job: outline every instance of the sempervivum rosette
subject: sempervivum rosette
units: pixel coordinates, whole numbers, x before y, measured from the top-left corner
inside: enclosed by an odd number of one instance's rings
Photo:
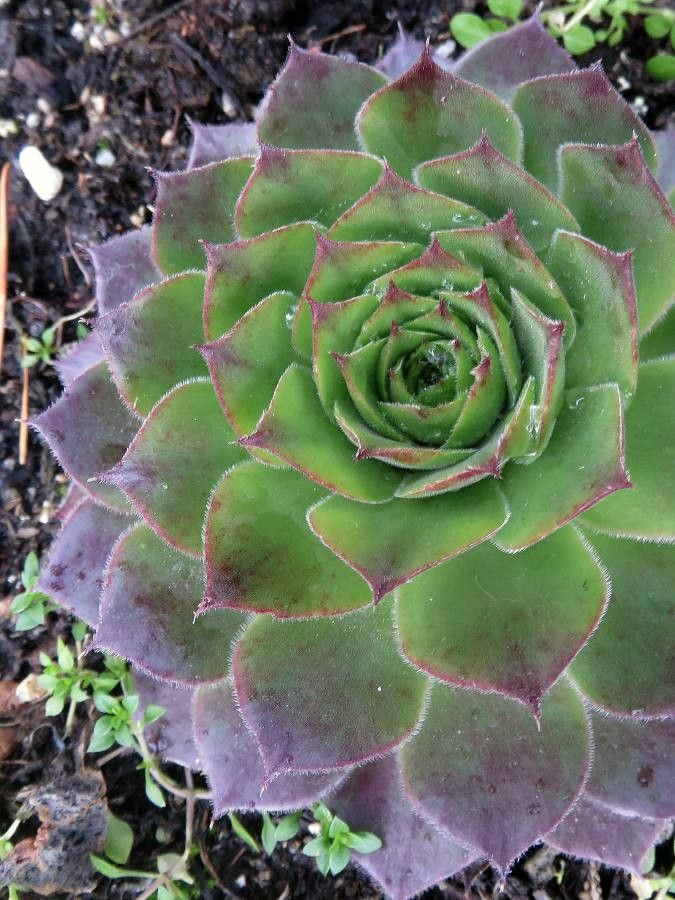
[[[95,334],[62,364],[66,393],[35,422],[78,487],[43,585],[97,628],[97,642],[163,682],[151,691],[170,696],[165,752],[206,770],[217,810],[297,808],[325,795],[352,826],[377,832],[385,847],[361,861],[393,897],[406,897],[482,856],[503,869],[539,838],[568,851],[634,869],[672,814],[673,663],[673,435],[675,234],[672,210],[652,174],[658,163],[653,137],[596,67],[580,71],[534,20],[479,46],[447,73],[426,50],[394,81],[362,64],[293,49],[261,107],[252,155],[230,155],[254,130],[197,127],[189,171],[159,175],[155,223],[94,250],[100,316]],[[197,756],[185,749],[189,718],[186,688],[190,688]]]

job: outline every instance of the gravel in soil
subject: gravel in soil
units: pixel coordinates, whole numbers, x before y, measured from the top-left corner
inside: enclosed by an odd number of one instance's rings
[[[51,203],[42,203],[14,167],[10,203],[10,291],[0,411],[0,687],[22,681],[39,669],[38,650],[53,654],[57,634],[67,634],[67,619],[52,614],[46,627],[19,636],[12,631],[8,607],[25,557],[31,549],[44,554],[57,527],[53,515],[67,483],[48,451],[31,436],[26,464],[19,464],[17,449],[21,386],[21,334],[38,337],[47,325],[88,307],[92,297],[91,270],[85,247],[152,219],[153,180],[149,166],[162,170],[184,167],[190,138],[188,117],[210,124],[251,117],[263,91],[285,59],[288,33],[302,45],[373,61],[394,41],[397,19],[417,36],[452,49],[448,19],[460,9],[484,10],[475,0],[295,2],[291,0],[196,0],[180,3],[140,0],[131,5],[118,0],[90,4],[81,0],[9,0],[0,10],[0,162],[15,161],[22,146],[35,145],[64,175],[63,187]],[[201,898],[376,898],[382,895],[352,866],[335,879],[324,879],[294,840],[271,856],[252,854],[223,821],[213,826],[204,803],[198,808],[196,838],[199,851],[192,865]],[[63,721],[44,719],[44,706],[38,699],[13,708],[0,689],[0,822],[12,821],[18,791],[81,766],[92,722],[81,712],[71,739],[61,740]],[[569,859],[540,847],[529,853],[500,888],[510,898],[605,900],[633,895],[625,874]],[[145,801],[142,776],[130,755],[106,764],[107,803],[131,824],[137,837],[132,862],[142,863],[157,852],[182,849],[183,805],[171,802],[160,811]],[[611,79],[651,127],[660,128],[675,117],[670,88],[644,78],[644,62],[657,47],[637,28],[618,51],[604,47],[600,55]],[[497,886],[493,871],[480,865],[425,894],[427,898],[492,897]],[[61,392],[52,367],[39,364],[29,371],[30,412],[45,409]],[[126,898],[136,893],[127,883],[101,880],[90,897]],[[57,329],[58,345],[75,340],[75,321]],[[664,866],[671,861],[660,851]]]

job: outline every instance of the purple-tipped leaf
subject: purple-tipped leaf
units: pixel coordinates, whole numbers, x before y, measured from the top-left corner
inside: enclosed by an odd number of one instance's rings
[[[658,165],[656,172],[656,178],[664,194],[668,196],[672,206],[673,198],[672,193],[675,186],[675,125],[671,123],[665,129],[651,133],[657,151]]]
[[[231,810],[292,811],[310,806],[319,801],[343,776],[291,774],[281,775],[267,784],[263,761],[255,740],[242,719],[238,709],[231,680],[224,680],[211,685],[203,685],[196,692],[194,711],[195,736],[202,766],[207,776],[213,796],[214,815],[218,817]]]
[[[98,621],[99,601],[102,588],[104,568],[111,551],[120,534],[132,523],[129,517],[98,506],[89,499],[84,499],[68,516],[50,551],[49,560],[44,564],[38,587],[91,626],[95,627]]]
[[[183,686],[178,687],[150,677],[139,670],[134,670],[134,691],[141,697],[137,717],[150,705],[160,706],[166,711],[158,720],[145,727],[144,736],[151,752],[158,757],[194,770],[200,769],[200,761],[198,757],[194,739],[192,721],[192,710],[194,691]]]
[[[230,123],[223,125],[204,125],[191,120],[192,141],[188,165],[188,169],[198,168],[215,162],[219,162],[232,157],[252,156],[257,152],[256,129],[255,123]]]
[[[493,694],[485,695],[440,684],[434,685],[427,714],[421,729],[402,749],[403,775],[415,808],[447,831],[453,838],[476,848],[505,873],[516,857],[557,824],[574,804],[587,776],[590,759],[590,739],[583,704],[577,692],[562,680],[545,696],[538,721],[523,705]]]
[[[104,314],[121,304],[130,300],[137,292],[161,279],[161,273],[157,267],[152,256],[152,228],[148,225],[112,238],[103,244],[91,247],[89,251],[94,265],[96,284],[96,297],[99,313]]]
[[[385,74],[389,79],[397,78],[416,62],[425,46],[425,42],[414,38],[402,25],[398,20],[396,39],[383,56],[375,65],[376,69]]]
[[[128,505],[121,492],[110,486],[98,482],[97,477],[118,463],[138,428],[138,422],[121,401],[104,362],[90,368],[72,382],[59,399],[31,422],[41,433],[66,471],[78,485],[97,501],[116,510],[127,511]]]
[[[266,617],[255,618],[237,644],[232,659],[238,702],[244,718],[258,740],[268,775],[287,772],[317,772],[344,768],[379,757],[394,748],[410,736],[422,712],[426,679],[405,664],[397,653],[393,631],[391,602],[386,602],[333,620],[281,621]]]
[[[356,769],[330,798],[330,808],[348,823],[352,831],[364,830],[376,834],[382,842],[382,848],[371,854],[353,853],[353,859],[377,881],[392,900],[407,900],[440,881],[453,875],[477,858],[478,854],[454,842],[414,811],[404,793],[397,754],[391,754],[385,758]]]
[[[201,563],[165,545],[147,526],[137,525],[121,537],[114,549],[107,568],[95,647],[123,656],[151,675],[177,683],[192,684],[224,678],[229,672],[230,645],[241,628],[246,617],[231,610],[216,610],[194,621],[194,614],[202,597],[203,573]]]
[[[64,387],[68,387],[73,381],[91,367],[103,359],[103,353],[98,335],[94,332],[89,334],[75,345],[71,350],[54,362],[54,366]]]
[[[489,38],[462,55],[453,68],[455,74],[490,90],[508,102],[519,85],[537,76],[558,74],[575,70],[576,65],[564,48],[549,34],[536,13],[527,20]]]

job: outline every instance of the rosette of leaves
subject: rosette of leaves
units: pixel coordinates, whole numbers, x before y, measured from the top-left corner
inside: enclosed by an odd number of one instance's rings
[[[330,795],[329,806],[353,828],[377,833],[384,847],[359,860],[392,897],[407,897],[482,857],[503,871],[538,839],[575,854],[634,869],[672,816],[674,494],[673,435],[675,239],[673,212],[653,173],[668,187],[667,152],[661,170],[653,136],[596,67],[580,70],[534,19],[479,46],[448,71],[404,38],[379,68],[292,48],[286,64],[261,104],[256,126],[198,127],[187,171],[158,174],[154,224],[93,249],[100,316],[94,334],[61,364],[65,395],[34,422],[74,481],[64,528],[54,548],[42,586],[97,627],[96,643],[158,679],[152,699],[166,708],[165,753],[202,767],[210,780],[216,809],[294,810]],[[195,752],[184,749],[194,728]]]

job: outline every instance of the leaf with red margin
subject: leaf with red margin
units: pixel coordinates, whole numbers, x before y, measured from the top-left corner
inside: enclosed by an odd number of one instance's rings
[[[606,865],[623,868],[636,873],[641,873],[644,859],[668,826],[667,822],[622,816],[584,796],[559,825],[545,837],[545,842],[571,856],[598,860]]]
[[[545,452],[530,465],[512,464],[505,469],[501,484],[511,511],[511,518],[494,540],[498,547],[509,552],[521,550],[542,539],[615,491],[632,487],[625,468],[623,443],[624,433],[621,395],[617,385],[605,385],[569,393],[557,418],[554,430]]]
[[[119,511],[128,511],[128,505],[120,490],[98,483],[95,479],[119,461],[138,429],[138,422],[121,401],[105,363],[100,362],[75,379],[54,404],[31,421],[47,442],[66,472],[90,496],[98,502]]]
[[[591,717],[594,740],[594,756],[592,772],[586,788],[586,795],[617,813],[654,818],[673,818],[675,814],[675,799],[671,788],[675,781],[675,757],[672,752],[675,741],[675,720],[640,721],[614,716],[604,712]]]
[[[381,160],[366,154],[349,151],[325,150],[293,150],[261,144],[253,172],[236,204],[235,225],[240,237],[251,237],[291,223],[311,220],[325,226],[331,226],[344,211],[370,190],[380,177],[383,167]]]
[[[441,69],[433,60],[429,47],[425,47],[417,62],[396,80],[381,88],[366,101],[357,116],[357,128],[360,140],[366,150],[387,159],[392,168],[404,178],[409,178],[412,171],[419,163],[463,150],[475,143],[486,127],[494,145],[509,158],[518,161],[521,155],[522,135],[519,122],[510,109],[497,96],[477,85],[459,78]]]
[[[237,708],[232,682],[228,679],[209,685],[202,685],[196,691],[194,707],[194,731],[201,762],[213,795],[214,817],[218,817],[232,810],[286,811],[311,806],[322,798],[344,776],[290,774],[278,776],[265,787],[266,776],[261,755],[255,740],[245,725]]]
[[[103,584],[103,571],[113,546],[121,534],[133,522],[129,517],[98,506],[90,500],[84,499],[67,517],[58,536],[51,547],[48,562],[43,565],[38,588],[53,597],[59,604],[72,612],[91,626],[95,627],[98,620],[99,599]]]
[[[92,332],[76,344],[70,351],[52,363],[64,388],[68,386],[79,376],[92,366],[103,360],[103,351],[101,347],[99,338],[96,332]]]
[[[393,900],[406,900],[440,881],[453,875],[477,858],[478,854],[457,844],[416,813],[405,796],[397,755],[393,754],[383,759],[358,768],[338,789],[329,801],[331,809],[347,823],[352,831],[364,830],[375,834],[382,840],[383,848],[372,854],[360,854],[354,851],[352,858],[381,885],[387,896]]]
[[[162,275],[156,265],[152,256],[152,229],[147,225],[136,230],[127,232],[111,239],[101,245],[90,247],[89,251],[94,267],[96,300],[99,313],[107,313],[122,303],[129,301],[137,292],[161,279]]]
[[[411,734],[422,712],[427,680],[404,663],[396,650],[389,600],[336,619],[316,619],[300,621],[282,621],[264,616],[256,618],[238,641],[231,661],[241,714],[259,743],[268,776],[288,772],[318,772],[344,768],[377,758],[401,744]]]
[[[157,188],[156,208],[153,223],[153,254],[159,268],[168,275],[177,274],[186,270],[204,268],[204,251],[201,241],[218,243],[231,241],[235,237],[233,218],[235,204],[252,171],[253,159],[248,157],[230,159],[184,172],[155,173]]]
[[[105,481],[121,489],[136,511],[161,539],[177,549],[194,556],[200,556],[202,549],[202,528],[208,499],[215,485],[225,469],[246,458],[247,454],[235,444],[236,436],[222,413],[210,381],[205,378],[179,385],[167,394],[151,411],[121,461],[105,475]]]
[[[252,612],[271,613],[280,617],[334,615],[367,605],[370,600],[369,592],[359,577],[316,539],[307,526],[306,515],[308,508],[325,495],[313,482],[291,470],[278,471],[250,461],[229,469],[214,491],[205,525],[205,598],[199,611],[225,607]]]
[[[211,163],[222,161],[229,158],[254,155],[257,151],[256,128],[255,123],[251,122],[235,123],[228,123],[224,125],[205,125],[188,119],[192,135],[192,140],[188,165],[189,170],[201,167]]]
[[[445,830],[454,838],[475,848],[489,857],[503,873],[519,855],[558,823],[575,802],[583,786],[590,763],[590,735],[581,697],[566,681],[561,681],[544,697],[540,721],[535,719],[523,705],[495,694],[481,694],[437,683],[433,686],[427,715],[419,732],[401,749],[403,776],[414,807]]]
[[[444,564],[404,585],[398,593],[397,622],[403,652],[413,665],[448,683],[485,691],[494,691],[521,701],[537,712],[544,694],[559,678],[599,622],[609,596],[609,587],[592,551],[574,529],[567,527],[518,555],[505,554],[487,543]]]
[[[539,16],[536,11],[529,19],[489,38],[462,55],[452,69],[455,74],[490,90],[508,102],[519,85],[537,76],[557,74],[572,71],[577,68],[572,58],[541,24]]]
[[[328,490],[364,502],[380,502],[392,498],[401,477],[388,466],[373,460],[355,460],[352,445],[342,432],[324,413],[309,369],[293,364],[286,371],[280,380],[271,402],[258,423],[256,430],[239,441],[240,445],[265,450],[273,454]]]
[[[640,364],[638,372],[638,391],[626,413],[626,464],[634,488],[624,497],[609,498],[600,505],[584,514],[583,524],[598,532],[646,540],[675,542],[675,417],[673,413],[673,399],[675,395],[675,356]]]
[[[558,182],[557,152],[559,147],[570,142],[604,145],[611,144],[622,144],[636,134],[650,167],[656,167],[656,153],[650,133],[643,122],[606,77],[599,63],[588,68],[563,74],[542,76],[520,85],[514,94],[512,105],[522,124],[525,138],[524,165],[535,177],[553,191],[557,190]],[[617,211],[613,210],[610,219],[615,217]]]
[[[204,297],[204,333],[208,341],[215,340],[232,328],[241,316],[264,298],[275,292],[289,291],[300,296],[315,258],[316,240],[314,227],[306,222],[275,230],[258,237],[220,245],[206,245],[207,263],[207,276]]]
[[[477,210],[456,198],[419,187],[398,176],[387,163],[377,184],[337,220],[326,233],[329,238],[340,241],[393,240],[427,242],[432,232],[436,230],[482,223],[487,220]]]
[[[260,139],[269,144],[282,147],[359,150],[354,130],[354,119],[363,102],[387,81],[386,77],[369,66],[321,53],[307,52],[291,41],[286,63],[263,99],[257,115],[258,132]]]
[[[425,42],[414,38],[403,26],[399,20],[397,24],[397,35],[394,42],[374,66],[377,70],[382,72],[390,79],[397,77],[407,70],[419,57],[424,47]]]
[[[90,495],[75,482],[71,481],[68,485],[65,496],[55,514],[55,518],[62,523],[72,514],[83,501],[89,499]]]
[[[475,546],[495,534],[508,518],[508,513],[497,489],[492,483],[483,482],[449,496],[430,498],[419,504],[397,499],[381,505],[364,505],[334,496],[321,501],[310,510],[308,520],[311,528],[323,543],[361,575],[371,587],[374,601],[379,602],[383,596],[428,569]]]
[[[252,430],[269,403],[281,375],[296,358],[292,346],[288,320],[297,306],[298,298],[289,292],[279,292],[269,296],[247,311],[228,332],[216,341],[198,347],[206,361],[217,396],[225,414],[238,435],[244,435]],[[264,355],[259,352],[264,345]]]
[[[369,285],[369,289],[378,295],[384,295],[392,282],[399,288],[413,294],[422,295],[429,295],[441,290],[452,290],[465,291],[474,289],[479,285],[482,279],[481,271],[469,266],[443,249],[435,236],[422,255],[403,266],[392,270],[377,278]]]
[[[194,612],[202,598],[203,572],[199,562],[167,546],[146,525],[136,525],[122,536],[114,548],[106,571],[95,648],[121,655],[152,676],[179,684],[195,684],[225,677],[229,670],[230,646],[244,623],[245,615],[229,610],[216,610],[194,622]]]
[[[519,166],[514,164],[493,147],[485,132],[476,144],[463,152],[421,164],[414,172],[415,182],[423,187],[468,203],[493,219],[499,219],[514,209],[523,235],[536,251],[540,251],[549,245],[555,229],[578,230],[576,220],[557,197]]]
[[[675,580],[675,546],[646,543],[592,535],[592,540],[609,572],[613,590],[612,599],[601,625],[572,665],[571,673],[583,691],[593,703],[619,714],[634,715],[640,718],[675,714],[675,658],[671,650],[675,644],[675,625],[673,591]]]
[[[555,236],[546,263],[573,308],[577,319],[576,339],[565,355],[566,388],[571,388],[610,382],[618,383],[626,396],[631,397],[637,387],[638,361],[637,310],[630,253],[617,254],[579,235],[560,230]]]
[[[165,711],[159,719],[144,728],[144,736],[150,752],[161,759],[167,760],[197,771],[201,767],[194,740],[192,721],[192,710],[194,691],[183,686],[177,687],[166,682],[149,677],[139,670],[134,670],[134,692],[140,696],[140,704],[136,715],[138,719],[149,705],[161,706]]]
[[[502,219],[477,229],[461,229],[436,233],[436,237],[441,247],[448,252],[457,254],[466,262],[483,272],[484,276],[495,280],[505,298],[510,297],[513,287],[518,290],[551,319],[566,322],[565,346],[569,347],[574,339],[576,328],[574,316],[567,301],[552,276],[524,238],[518,227],[514,212],[508,212]]]
[[[111,370],[120,394],[132,411],[142,416],[147,415],[156,403],[179,382],[207,374],[205,363],[193,346],[203,339],[201,312],[204,276],[198,273],[184,273],[161,282],[137,295],[133,302],[124,304],[97,320],[97,332],[110,364]]]
[[[614,251],[621,252],[633,250],[633,268],[637,294],[640,335],[647,333],[672,304],[675,279],[675,215],[644,162],[637,138],[620,147],[603,147],[575,144],[566,145],[560,152],[561,179],[559,194],[577,218],[583,234]]]

